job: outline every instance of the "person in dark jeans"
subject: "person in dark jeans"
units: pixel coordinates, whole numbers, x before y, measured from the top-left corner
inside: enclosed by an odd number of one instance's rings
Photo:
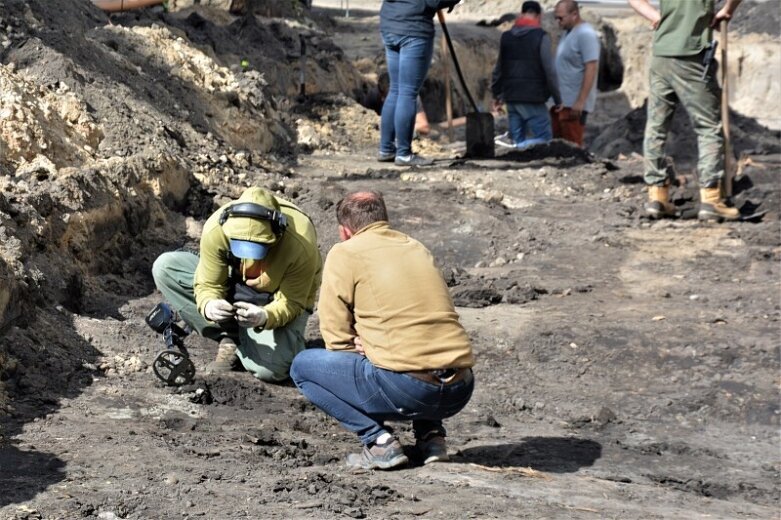
[[[380,130],[381,136],[378,160],[382,162],[394,162],[398,165],[419,166],[431,165],[433,161],[413,154],[411,146],[416,116],[416,100],[431,63],[435,34],[433,18],[437,10],[447,8],[451,10],[461,0],[384,0],[380,12],[380,30],[385,48],[388,71],[390,78],[390,89],[382,109]]]
[[[471,398],[474,386],[472,370],[474,359],[470,341],[456,313],[445,282],[430,253],[421,243],[390,227],[383,197],[378,191],[350,193],[337,204],[336,210],[341,242],[332,248],[326,260],[318,306],[320,328],[327,349],[309,349],[296,355],[291,368],[291,377],[298,388],[311,402],[359,436],[364,446],[360,453],[348,455],[347,462],[351,467],[389,469],[405,464],[409,461],[400,443],[385,426],[385,421],[412,421],[417,449],[424,463],[448,460],[443,420],[461,411]]]

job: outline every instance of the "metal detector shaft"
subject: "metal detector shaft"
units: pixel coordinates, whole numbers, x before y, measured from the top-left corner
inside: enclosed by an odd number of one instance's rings
[[[467,86],[458,61],[445,21],[443,10],[438,10],[437,15],[445,37],[450,53],[459,81],[472,107],[474,112],[480,112]]]

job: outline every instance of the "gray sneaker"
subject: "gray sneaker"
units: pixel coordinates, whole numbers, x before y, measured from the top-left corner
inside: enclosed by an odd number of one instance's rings
[[[494,141],[497,146],[508,148],[517,148],[509,132],[506,132],[496,137]]]
[[[408,464],[408,458],[404,453],[402,446],[398,440],[394,438],[383,444],[375,444],[371,447],[365,446],[361,452],[347,455],[347,465],[352,468],[361,469],[389,469],[403,465]]]
[[[419,439],[416,442],[416,447],[422,458],[424,464],[428,464],[434,462],[444,462],[450,460],[447,451],[447,445],[444,437],[440,435],[432,435],[425,440]]]
[[[425,158],[416,154],[414,154],[407,156],[399,156],[395,157],[395,165],[402,166],[429,166],[434,164],[433,160]]]
[[[395,152],[379,152],[377,156],[377,161],[380,162],[393,162],[395,159]]]

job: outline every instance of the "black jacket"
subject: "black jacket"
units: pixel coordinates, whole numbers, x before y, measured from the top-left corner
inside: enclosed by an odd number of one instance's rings
[[[540,27],[515,27],[501,35],[499,56],[493,74],[491,87],[494,98],[509,103],[544,103],[552,96],[557,105],[561,103],[560,96],[549,36]]]

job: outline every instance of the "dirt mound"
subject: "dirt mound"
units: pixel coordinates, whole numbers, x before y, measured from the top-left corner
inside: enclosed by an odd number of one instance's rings
[[[642,154],[643,141],[646,122],[647,108],[643,106],[634,110],[610,125],[595,137],[589,148],[591,152],[604,157],[614,158],[620,155]],[[750,118],[731,112],[731,133],[734,153],[738,156],[746,154],[773,154],[781,152],[781,132],[769,130]],[[697,162],[697,140],[689,118],[684,109],[679,106],[675,112],[667,140],[666,153],[674,158],[678,165],[689,168]]]

